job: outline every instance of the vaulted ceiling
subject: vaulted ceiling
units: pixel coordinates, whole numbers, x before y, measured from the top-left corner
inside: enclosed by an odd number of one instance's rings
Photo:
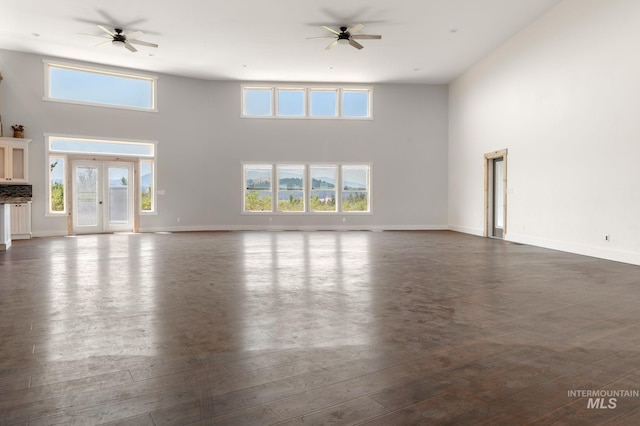
[[[183,0],[179,1],[125,0],[100,1],[96,0],[4,0],[1,5],[0,48],[115,66],[215,80],[386,83],[416,83],[437,84],[450,82],[483,57],[562,0],[249,0],[225,1]],[[95,24],[102,24],[110,28],[123,28],[125,32],[144,31],[140,39],[159,44],[158,49],[138,45],[136,54],[115,45],[94,47],[103,40],[78,33],[105,35]],[[382,40],[358,40],[365,47],[359,50],[347,45],[339,45],[329,50],[324,49],[332,39],[308,39],[312,37],[332,36],[320,26],[338,27],[364,23],[362,34],[382,34]]]

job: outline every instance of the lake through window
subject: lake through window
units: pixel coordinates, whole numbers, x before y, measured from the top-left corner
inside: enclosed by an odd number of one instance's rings
[[[264,212],[290,214],[310,213],[317,214],[346,213],[371,213],[370,197],[371,191],[371,165],[367,164],[243,164],[243,213],[257,213]]]

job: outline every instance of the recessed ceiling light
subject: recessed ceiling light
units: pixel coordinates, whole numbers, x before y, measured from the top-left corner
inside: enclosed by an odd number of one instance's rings
[[[244,64],[241,66],[244,68],[248,68],[248,65]]]
[[[331,66],[327,68],[330,70],[334,70],[334,68],[335,67]]]
[[[32,33],[32,36],[36,37],[40,37],[40,34],[38,33],[34,33],[36,32]]]
[[[454,28],[452,30],[451,28],[449,32],[452,33],[457,33],[458,31],[458,29]]]
[[[417,67],[412,69],[414,70],[412,71],[419,71],[422,69]]]

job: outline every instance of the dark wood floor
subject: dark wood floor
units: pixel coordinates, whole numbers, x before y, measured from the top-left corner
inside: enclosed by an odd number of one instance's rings
[[[496,425],[533,424],[640,424],[640,396],[617,396],[611,409],[611,401],[570,395],[570,391],[640,390],[640,267],[449,232],[225,232],[83,236],[16,241],[9,251],[0,255],[0,425],[168,425],[367,424],[376,425],[451,424]]]

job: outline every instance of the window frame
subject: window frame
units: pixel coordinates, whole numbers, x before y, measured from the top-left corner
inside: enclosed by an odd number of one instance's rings
[[[340,185],[339,194],[340,208],[343,214],[356,214],[369,213],[372,211],[372,207],[371,192],[372,194],[371,184],[372,166],[370,165],[354,163],[355,164],[344,164],[340,165]],[[366,167],[366,190],[345,190],[345,176],[344,169],[350,167]],[[353,210],[343,211],[343,197],[345,192],[365,192],[367,195],[367,210]]]
[[[308,95],[307,93],[308,89],[303,87],[283,87],[279,86],[274,88],[275,95],[273,113],[277,116],[281,118],[285,118],[296,119],[305,118],[308,114]],[[302,92],[303,96],[302,105],[302,115],[294,115],[280,114],[280,92]]]
[[[281,84],[277,85],[269,84],[241,84],[241,118],[282,119],[301,119],[324,120],[373,120],[373,86],[349,85],[309,84],[305,85],[299,84]],[[304,90],[304,115],[279,115],[278,111],[279,105],[279,91],[286,91],[289,90]],[[271,90],[271,113],[268,115],[254,115],[246,114],[246,90]],[[323,116],[312,115],[312,110],[311,97],[313,92],[319,92],[321,91],[335,91],[336,95],[336,115],[332,116],[322,115]],[[349,92],[363,92],[367,93],[367,116],[345,116],[343,107],[344,101],[344,94]]]
[[[308,204],[307,177],[308,174],[307,165],[303,163],[275,163],[275,179],[276,183],[275,188],[275,195],[274,199],[276,199],[274,211],[285,214],[292,214],[303,213],[307,211]],[[294,190],[280,188],[280,179],[281,169],[286,169],[287,167],[292,168],[302,168],[302,189],[292,189]],[[302,210],[280,210],[280,191],[285,192],[302,192]]]
[[[308,199],[308,212],[311,214],[320,214],[318,215],[335,214],[340,212],[339,188],[340,186],[340,171],[341,165],[333,163],[310,163],[307,168],[308,174],[308,188],[309,192],[307,197]],[[311,200],[313,196],[313,191],[320,191],[313,188],[313,183],[312,168],[318,168],[326,168],[331,167],[335,168],[334,181],[335,179],[333,192],[335,196],[335,210],[312,210]],[[330,189],[325,192],[331,191]]]
[[[242,214],[247,214],[251,215],[256,214],[270,214],[279,213],[274,208],[274,200],[276,196],[274,181],[275,175],[274,164],[270,163],[251,162],[242,163],[241,169],[242,177],[242,195],[241,210]],[[252,167],[262,167],[266,169],[270,165],[270,187],[269,191],[271,194],[271,206],[270,210],[246,210],[246,198],[249,190],[247,187],[247,168]]]
[[[340,97],[341,115],[346,119],[364,119],[372,117],[372,90],[365,88],[342,88],[340,91]],[[346,116],[344,112],[344,108],[345,102],[344,98],[346,93],[350,93],[351,92],[356,92],[367,93],[367,114],[364,116]]]
[[[274,115],[276,106],[275,101],[275,92],[273,87],[265,86],[255,86],[251,85],[249,86],[243,86],[242,89],[241,114],[242,117],[259,118],[265,118],[270,117]],[[247,90],[262,90],[270,92],[270,114],[266,115],[258,114],[246,114],[246,96]]]
[[[158,81],[158,77],[153,75],[120,70],[113,68],[80,64],[62,61],[45,60],[43,60],[44,70],[44,89],[43,100],[45,101],[70,104],[118,109],[131,111],[152,112],[158,112],[157,101]],[[57,68],[68,69],[83,72],[106,75],[136,80],[145,80],[151,82],[150,104],[150,108],[123,105],[109,103],[57,98],[51,96],[51,76],[50,71],[52,67]]]
[[[68,156],[65,154],[54,153],[46,156],[49,166],[49,173],[47,173],[46,197],[47,207],[45,211],[47,215],[58,216],[67,215],[68,211],[67,201],[68,181],[67,183],[68,167]],[[53,183],[51,177],[51,163],[53,158],[55,158],[63,160],[62,167],[62,177],[63,199],[63,209],[60,211],[54,211],[52,203],[52,185]]]

